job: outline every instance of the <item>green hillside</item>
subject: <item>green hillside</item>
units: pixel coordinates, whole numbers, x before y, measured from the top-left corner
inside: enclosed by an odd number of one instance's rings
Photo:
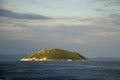
[[[25,61],[33,60],[37,61],[50,60],[87,60],[87,59],[78,53],[76,52],[72,52],[60,49],[56,48],[55,49],[51,49],[41,50],[36,52],[29,56],[23,58],[20,60]]]

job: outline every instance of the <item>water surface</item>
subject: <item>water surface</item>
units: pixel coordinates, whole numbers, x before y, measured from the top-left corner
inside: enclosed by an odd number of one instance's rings
[[[0,80],[120,80],[120,61],[41,61],[36,62],[28,61],[29,62],[12,61],[7,61],[3,62],[4,61],[0,62]]]

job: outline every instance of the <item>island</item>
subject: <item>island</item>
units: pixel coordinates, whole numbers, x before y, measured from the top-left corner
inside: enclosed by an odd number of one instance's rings
[[[89,60],[83,56],[79,53],[77,52],[73,52],[61,49],[57,48],[53,48],[55,49],[46,49],[38,51],[32,54],[21,59],[19,60],[24,61],[58,61],[56,60],[61,61],[74,61],[72,60],[78,61],[82,61]]]

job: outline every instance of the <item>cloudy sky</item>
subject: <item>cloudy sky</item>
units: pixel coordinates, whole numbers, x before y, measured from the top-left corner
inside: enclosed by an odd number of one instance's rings
[[[80,52],[83,55],[89,57],[120,57],[120,0],[0,0],[0,54],[30,54],[37,50],[53,48],[60,48],[68,50]]]

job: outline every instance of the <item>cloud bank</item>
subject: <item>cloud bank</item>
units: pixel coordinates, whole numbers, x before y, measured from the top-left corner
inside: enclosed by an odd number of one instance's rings
[[[54,18],[44,17],[38,16],[36,19],[35,15],[31,14],[28,14],[32,16],[28,16],[24,17],[26,15],[24,14],[17,14],[11,11],[5,10],[0,10],[1,11],[0,14],[0,41],[2,45],[8,45],[8,49],[10,47],[8,44],[8,42],[16,48],[16,47],[20,45],[22,46],[21,43],[23,44],[23,48],[24,48],[24,46],[28,46],[25,44],[28,43],[30,49],[47,48],[55,47],[59,47],[73,49],[82,49],[80,50],[86,53],[90,56],[91,54],[96,56],[97,55],[103,55],[108,53],[112,53],[115,52],[118,56],[117,52],[119,52],[120,42],[119,44],[120,39],[119,34],[120,36],[120,26],[119,28],[120,22],[119,24],[120,19],[119,17],[114,15],[112,16],[107,16],[91,18],[83,18],[85,17],[77,18]],[[6,40],[7,44],[5,42]]]
[[[0,9],[0,16],[12,18],[21,19],[52,19],[50,17],[42,16],[42,15],[28,14],[22,14],[13,12],[8,10],[2,9]]]

